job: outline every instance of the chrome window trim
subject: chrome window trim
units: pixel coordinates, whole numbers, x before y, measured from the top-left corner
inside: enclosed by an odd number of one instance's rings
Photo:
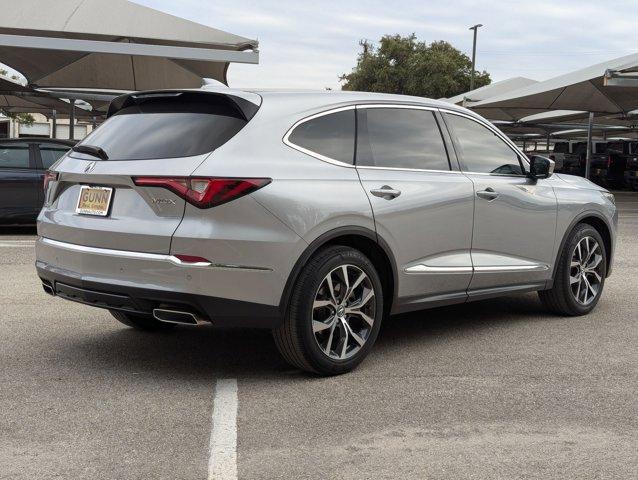
[[[325,156],[313,151],[309,150],[294,143],[289,138],[295,129],[302,124],[319,117],[350,110],[355,110],[357,105],[349,105],[346,106],[335,108],[320,112],[301,119],[292,125],[283,137],[283,143],[288,146],[298,151],[325,162],[335,165],[348,168],[355,168],[355,164],[350,164]],[[356,131],[354,141],[356,142]]]
[[[491,123],[481,118],[477,118],[471,115],[461,112],[444,108],[439,108],[440,112],[454,115],[466,118],[475,122],[485,127],[493,133],[505,143],[526,165],[529,169],[529,161],[524,153],[522,153],[518,147],[504,134]],[[468,171],[462,170],[463,173],[475,175],[483,175],[520,178],[525,178],[526,174],[504,174],[481,172]]]
[[[389,167],[367,166],[356,166],[357,169],[383,170],[397,171],[420,172],[438,173],[451,174],[449,173],[456,174],[463,174],[463,172],[454,170],[446,170],[424,169],[409,168],[395,167]]]
[[[98,247],[93,247],[69,243],[51,239],[42,236],[38,241],[43,244],[62,249],[76,252],[100,255],[124,258],[130,258],[142,260],[167,262],[184,267],[206,267],[227,269],[255,270],[260,271],[271,271],[271,268],[225,264],[217,264],[210,262],[184,262],[174,255],[160,254],[102,248]]]

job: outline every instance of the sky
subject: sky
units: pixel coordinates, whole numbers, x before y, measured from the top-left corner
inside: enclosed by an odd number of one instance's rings
[[[557,1],[539,0],[530,1],[494,0],[473,1],[465,0],[432,1],[426,0],[365,1],[347,0],[296,1],[282,0],[242,1],[216,0],[135,0],[141,4],[242,36],[260,40],[260,65],[231,64],[228,74],[229,85],[238,88],[298,88],[307,89],[340,88],[339,75],[350,72],[355,65],[361,39],[376,41],[385,34],[416,34],[420,41],[446,40],[470,56],[472,48],[472,32],[467,28],[481,22],[477,45],[477,70],[487,70],[495,81],[517,76],[542,80],[600,62],[637,52],[636,35],[638,12],[638,0],[612,1],[568,0]]]

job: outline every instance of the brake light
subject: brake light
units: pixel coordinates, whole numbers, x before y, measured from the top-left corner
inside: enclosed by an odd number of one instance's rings
[[[44,175],[43,180],[43,190],[46,192],[48,188],[50,182],[59,180],[58,179],[58,175],[59,176],[58,172],[52,171],[47,170]]]
[[[215,178],[193,177],[133,177],[134,185],[166,188],[198,208],[205,209],[226,203],[251,193],[271,183],[271,178]]]
[[[607,160],[607,168],[611,168],[612,164],[612,156],[610,155],[608,155]]]

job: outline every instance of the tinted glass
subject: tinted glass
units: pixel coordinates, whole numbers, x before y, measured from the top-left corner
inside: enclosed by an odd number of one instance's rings
[[[28,144],[18,143],[10,144],[0,145],[0,168],[29,168],[29,148]]]
[[[69,147],[56,146],[44,145],[40,144],[39,147],[41,158],[42,163],[44,169],[48,169],[60,158],[69,150]]]
[[[240,113],[226,102],[210,103],[202,100],[202,96],[180,96],[173,98],[151,100],[124,108],[111,117],[80,143],[100,147],[106,152],[110,160],[140,160],[191,156],[209,153],[224,144],[248,123]],[[72,156],[84,156],[75,152]]]
[[[519,175],[523,173],[517,153],[500,138],[488,128],[470,119],[456,115],[446,115],[446,120],[455,136],[457,152],[464,170],[470,172],[499,174],[510,175],[515,174]]]
[[[289,137],[290,142],[305,149],[323,156],[349,164],[353,164],[354,154],[355,130],[355,109],[343,111],[325,115],[309,120],[296,127]]]
[[[554,145],[553,151],[556,153],[569,153],[569,144],[565,142],[559,142]]]
[[[427,110],[388,108],[371,108],[358,110],[358,128],[357,165],[384,167],[438,170],[450,170],[446,151],[439,127],[433,113]]]

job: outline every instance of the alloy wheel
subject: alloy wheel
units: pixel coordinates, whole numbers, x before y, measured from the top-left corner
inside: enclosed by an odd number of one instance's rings
[[[372,282],[366,273],[358,267],[353,265],[342,265],[333,269],[323,279],[315,295],[312,310],[312,323],[313,333],[317,344],[324,354],[333,359],[344,360],[353,356],[365,345],[373,326],[376,313],[375,291]]]
[[[580,304],[586,306],[595,300],[599,294],[601,290],[603,279],[603,260],[602,249],[597,240],[587,235],[579,241],[573,252],[570,267],[570,287],[575,300]]]

